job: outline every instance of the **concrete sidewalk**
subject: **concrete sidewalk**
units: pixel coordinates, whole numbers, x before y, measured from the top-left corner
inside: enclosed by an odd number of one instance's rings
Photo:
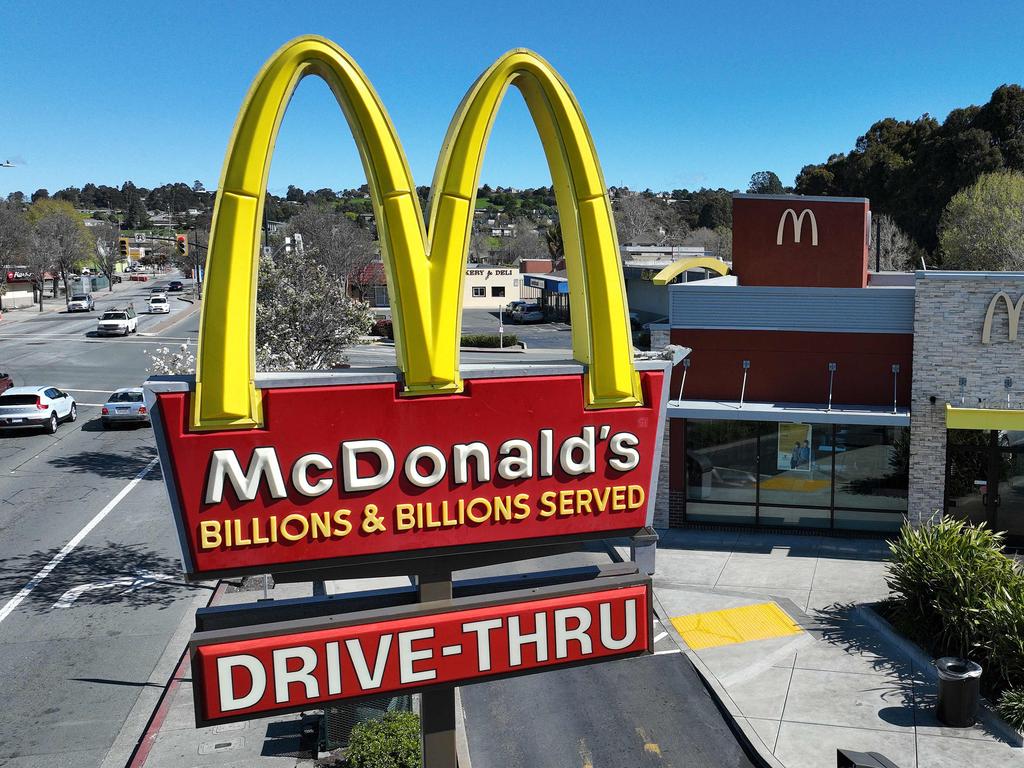
[[[734,532],[664,531],[658,548],[655,590],[663,621],[687,652],[727,708],[769,763],[790,768],[820,768],[836,765],[836,748],[881,752],[901,768],[939,768],[968,765],[979,768],[1024,764],[1024,751],[1012,748],[1002,734],[980,724],[966,730],[943,727],[933,714],[937,689],[929,670],[922,668],[922,660],[866,619],[862,605],[887,596],[885,581],[887,548],[884,542]]]
[[[836,748],[881,752],[901,768],[992,768],[1024,764],[1024,750],[1013,748],[1000,732],[980,724],[968,729],[943,728],[934,717],[935,685],[922,663],[864,617],[863,605],[886,597],[886,542],[734,532],[662,531],[654,582],[657,614],[656,651],[670,655],[673,639],[683,653],[666,656],[687,667],[689,658],[742,735],[741,742],[761,756],[762,764],[776,768],[828,768],[836,764]],[[198,730],[193,725],[190,676],[186,661],[175,674],[173,685],[150,727],[134,766],[313,766],[315,711]],[[602,561],[601,554],[593,552],[503,566],[506,572],[522,572]],[[335,593],[408,584],[400,579],[329,583],[328,592]],[[310,584],[277,585],[270,596],[278,599],[309,595]],[[254,601],[262,592],[225,592],[217,604]],[[695,727],[681,702],[679,728]],[[469,699],[465,714],[471,731],[474,714]],[[616,706],[615,690],[608,690],[608,705]],[[480,576],[485,572],[465,572],[459,577]],[[649,694],[663,699],[666,690]]]

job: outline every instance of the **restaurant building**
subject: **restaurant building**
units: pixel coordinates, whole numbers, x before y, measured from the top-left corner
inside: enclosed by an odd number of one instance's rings
[[[1024,302],[1024,274],[964,272],[877,273],[869,271],[870,209],[866,198],[736,195],[733,201],[733,261],[731,275],[669,286],[669,319],[651,345],[672,343],[693,349],[675,372],[669,406],[668,500],[658,522],[668,526],[726,525],[842,532],[893,532],[906,520],[916,525],[944,514],[988,523],[1012,536],[1024,536],[1024,384],[1018,318]]]

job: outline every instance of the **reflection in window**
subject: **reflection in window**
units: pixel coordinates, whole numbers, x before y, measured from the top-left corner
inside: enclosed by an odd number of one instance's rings
[[[800,423],[767,423],[767,433],[761,443],[760,482],[760,504],[788,504],[829,508],[831,502],[831,468],[834,454],[830,425],[815,425]]]
[[[762,525],[857,529],[890,531],[898,529],[906,512],[909,469],[909,428],[891,426],[686,420],[686,519],[691,521],[757,523]]]
[[[694,501],[710,500],[749,503],[755,503],[756,497],[758,442],[760,430],[758,423],[733,421],[691,421],[687,422],[686,448],[687,498]]]
[[[835,432],[835,457],[836,507],[877,509],[903,512],[907,510],[909,466],[909,428],[872,425],[837,425]]]

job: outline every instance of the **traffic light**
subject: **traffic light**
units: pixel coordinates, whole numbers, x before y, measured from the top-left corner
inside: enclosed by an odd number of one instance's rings
[[[176,235],[176,242],[177,250],[180,255],[186,255],[188,250],[187,235]]]
[[[119,238],[119,255],[124,259],[129,259],[129,242],[128,238],[121,237],[123,238]]]

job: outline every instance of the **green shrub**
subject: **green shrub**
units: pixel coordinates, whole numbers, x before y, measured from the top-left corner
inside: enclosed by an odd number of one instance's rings
[[[346,755],[346,761],[349,768],[421,768],[420,718],[412,712],[389,712],[383,718],[358,724],[352,730]]]
[[[1024,696],[1024,576],[1018,575],[1016,582],[994,601],[993,620],[991,628],[988,633],[990,640],[989,666],[998,678],[997,687],[1005,686],[1019,690]]]
[[[984,661],[991,655],[994,628],[1008,617],[1006,605],[1021,579],[1011,560],[1002,554],[1002,534],[951,519],[944,519],[937,523],[916,528],[904,526],[897,540],[891,543],[892,557],[887,582],[899,603],[905,619],[917,628],[917,637],[929,639],[934,654],[952,654]]]
[[[1019,731],[1024,731],[1024,688],[1020,689],[1013,689],[1005,691],[1001,697],[997,705],[997,711],[1001,718]]]
[[[499,344],[506,348],[514,346],[519,343],[518,337],[514,334],[504,334],[503,341],[499,334],[467,334],[462,336],[461,341],[461,347],[499,348]]]

